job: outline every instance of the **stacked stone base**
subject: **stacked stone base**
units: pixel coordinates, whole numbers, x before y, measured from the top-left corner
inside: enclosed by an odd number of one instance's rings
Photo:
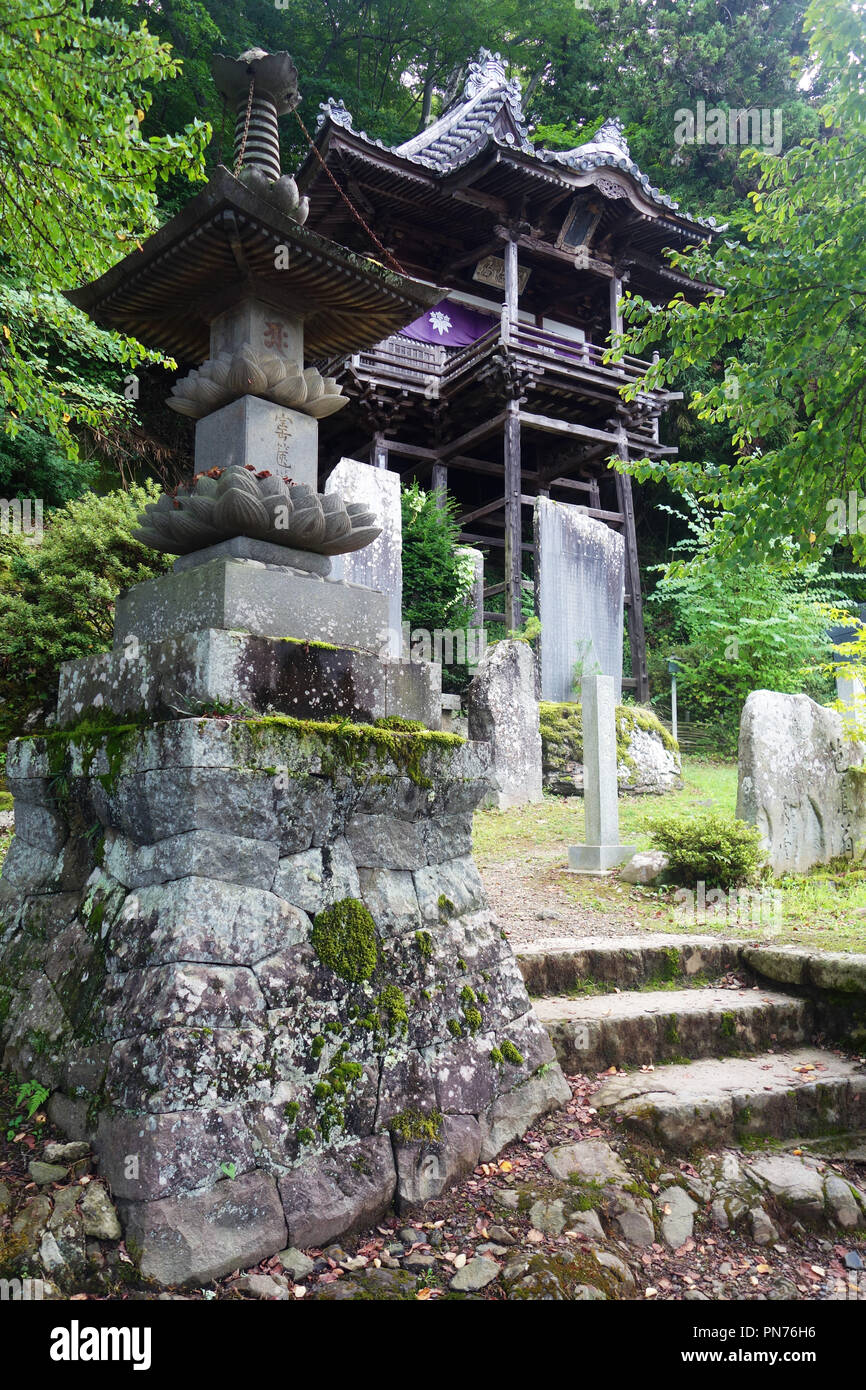
[[[71,1137],[91,1139],[145,1274],[164,1283],[203,1281],[261,1260],[287,1244],[318,1245],[374,1223],[390,1206],[411,1210],[488,1159],[569,1094],[548,1039],[534,1015],[514,958],[486,904],[470,849],[471,815],[489,788],[487,748],[448,736],[272,718],[194,718],[134,726],[76,729],[11,744],[7,771],[16,806],[16,832],[0,882],[0,1013],[5,1067],[52,1087],[51,1116]]]

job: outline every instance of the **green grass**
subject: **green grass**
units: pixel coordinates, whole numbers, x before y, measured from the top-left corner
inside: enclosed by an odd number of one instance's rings
[[[589,919],[592,913],[616,913],[636,930],[681,932],[685,929],[676,914],[672,890],[642,889],[619,883],[615,875],[605,879],[584,878],[563,872],[568,845],[584,841],[584,817],[582,797],[548,798],[543,803],[505,811],[489,810],[475,814],[474,849],[480,866],[509,860],[529,867],[541,890],[552,885],[562,889]],[[866,869],[844,864],[822,867],[805,876],[788,876],[766,886],[781,893],[781,924],[738,926],[723,918],[695,925],[693,931],[772,943],[797,943],[837,950],[866,951]],[[683,759],[684,789],[661,796],[620,797],[620,839],[643,850],[653,847],[647,825],[660,811],[684,814],[698,810],[714,810],[733,815],[736,807],[737,763]]]

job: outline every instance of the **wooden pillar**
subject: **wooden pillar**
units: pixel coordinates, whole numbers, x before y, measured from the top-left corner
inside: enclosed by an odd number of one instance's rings
[[[504,437],[505,563],[505,616],[506,630],[517,630],[523,626],[521,602],[522,590],[522,501],[521,436],[518,397],[507,401]],[[516,239],[510,238],[504,246],[504,295],[502,325],[503,343],[507,345],[512,329],[518,323],[518,257]]]
[[[633,676],[635,680],[635,694],[639,703],[645,703],[649,698],[649,687],[646,656],[646,644],[643,618],[640,574],[637,549],[631,476],[616,472],[618,507],[624,518],[625,570],[625,580],[630,599],[628,623]],[[618,452],[621,458],[628,459],[628,442],[625,430],[621,428]]]
[[[505,495],[505,618],[507,630],[517,630],[523,626],[521,605],[522,579],[522,511],[521,450],[519,400],[510,400],[507,405],[504,439]]]
[[[378,431],[374,434],[370,449],[370,463],[375,467],[388,470],[389,465],[389,453],[386,441],[383,432]]]
[[[610,330],[612,336],[622,333],[623,323],[619,302],[623,292],[623,283],[621,278],[614,275],[610,282]]]
[[[505,243],[504,256],[504,298],[502,314],[502,338],[506,344],[512,328],[518,325],[518,252],[516,240],[510,239]]]
[[[435,462],[432,467],[431,484],[431,488],[433,492],[438,494],[438,506],[444,506],[446,500],[448,480],[448,469],[446,465],[439,462]]]

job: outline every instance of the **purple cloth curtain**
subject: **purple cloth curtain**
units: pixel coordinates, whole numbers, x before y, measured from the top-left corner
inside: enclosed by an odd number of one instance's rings
[[[448,347],[461,347],[471,344],[486,334],[498,321],[498,317],[473,310],[457,303],[444,299],[433,308],[401,330],[399,334],[415,341],[431,344],[442,344]]]

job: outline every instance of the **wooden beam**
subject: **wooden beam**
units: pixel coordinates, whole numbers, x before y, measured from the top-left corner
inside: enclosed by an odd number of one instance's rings
[[[437,494],[438,507],[445,508],[447,497],[448,467],[439,462],[434,462],[432,467],[431,484],[432,491]]]
[[[506,544],[504,538],[494,537],[480,534],[470,533],[460,533],[460,543],[494,546],[498,548],[503,548]],[[524,552],[535,553],[535,546],[527,543],[521,543],[521,550]]]
[[[369,461],[374,467],[387,470],[389,465],[389,447],[382,431],[376,431],[371,442]]]
[[[593,487],[592,483],[587,481],[563,478],[551,478],[548,483],[549,488],[557,487],[566,489],[577,490],[584,492],[591,492]]]
[[[595,429],[568,421],[563,421],[552,417],[524,411],[520,411],[520,423],[528,427],[545,432],[600,441],[611,445],[610,454],[616,453],[620,437],[618,432],[612,433]]]
[[[453,455],[462,453],[466,448],[487,438],[503,425],[506,419],[506,412],[501,412],[496,416],[480,425],[441,448],[439,456],[441,461],[450,461]]]
[[[484,598],[492,597],[504,591],[506,586],[504,582],[489,587],[485,587],[484,592]],[[522,588],[529,590],[534,589],[534,585],[533,581],[527,580],[522,580]]]
[[[500,497],[470,512],[465,513],[458,518],[458,524],[462,526],[504,509],[505,505],[504,499]]]

